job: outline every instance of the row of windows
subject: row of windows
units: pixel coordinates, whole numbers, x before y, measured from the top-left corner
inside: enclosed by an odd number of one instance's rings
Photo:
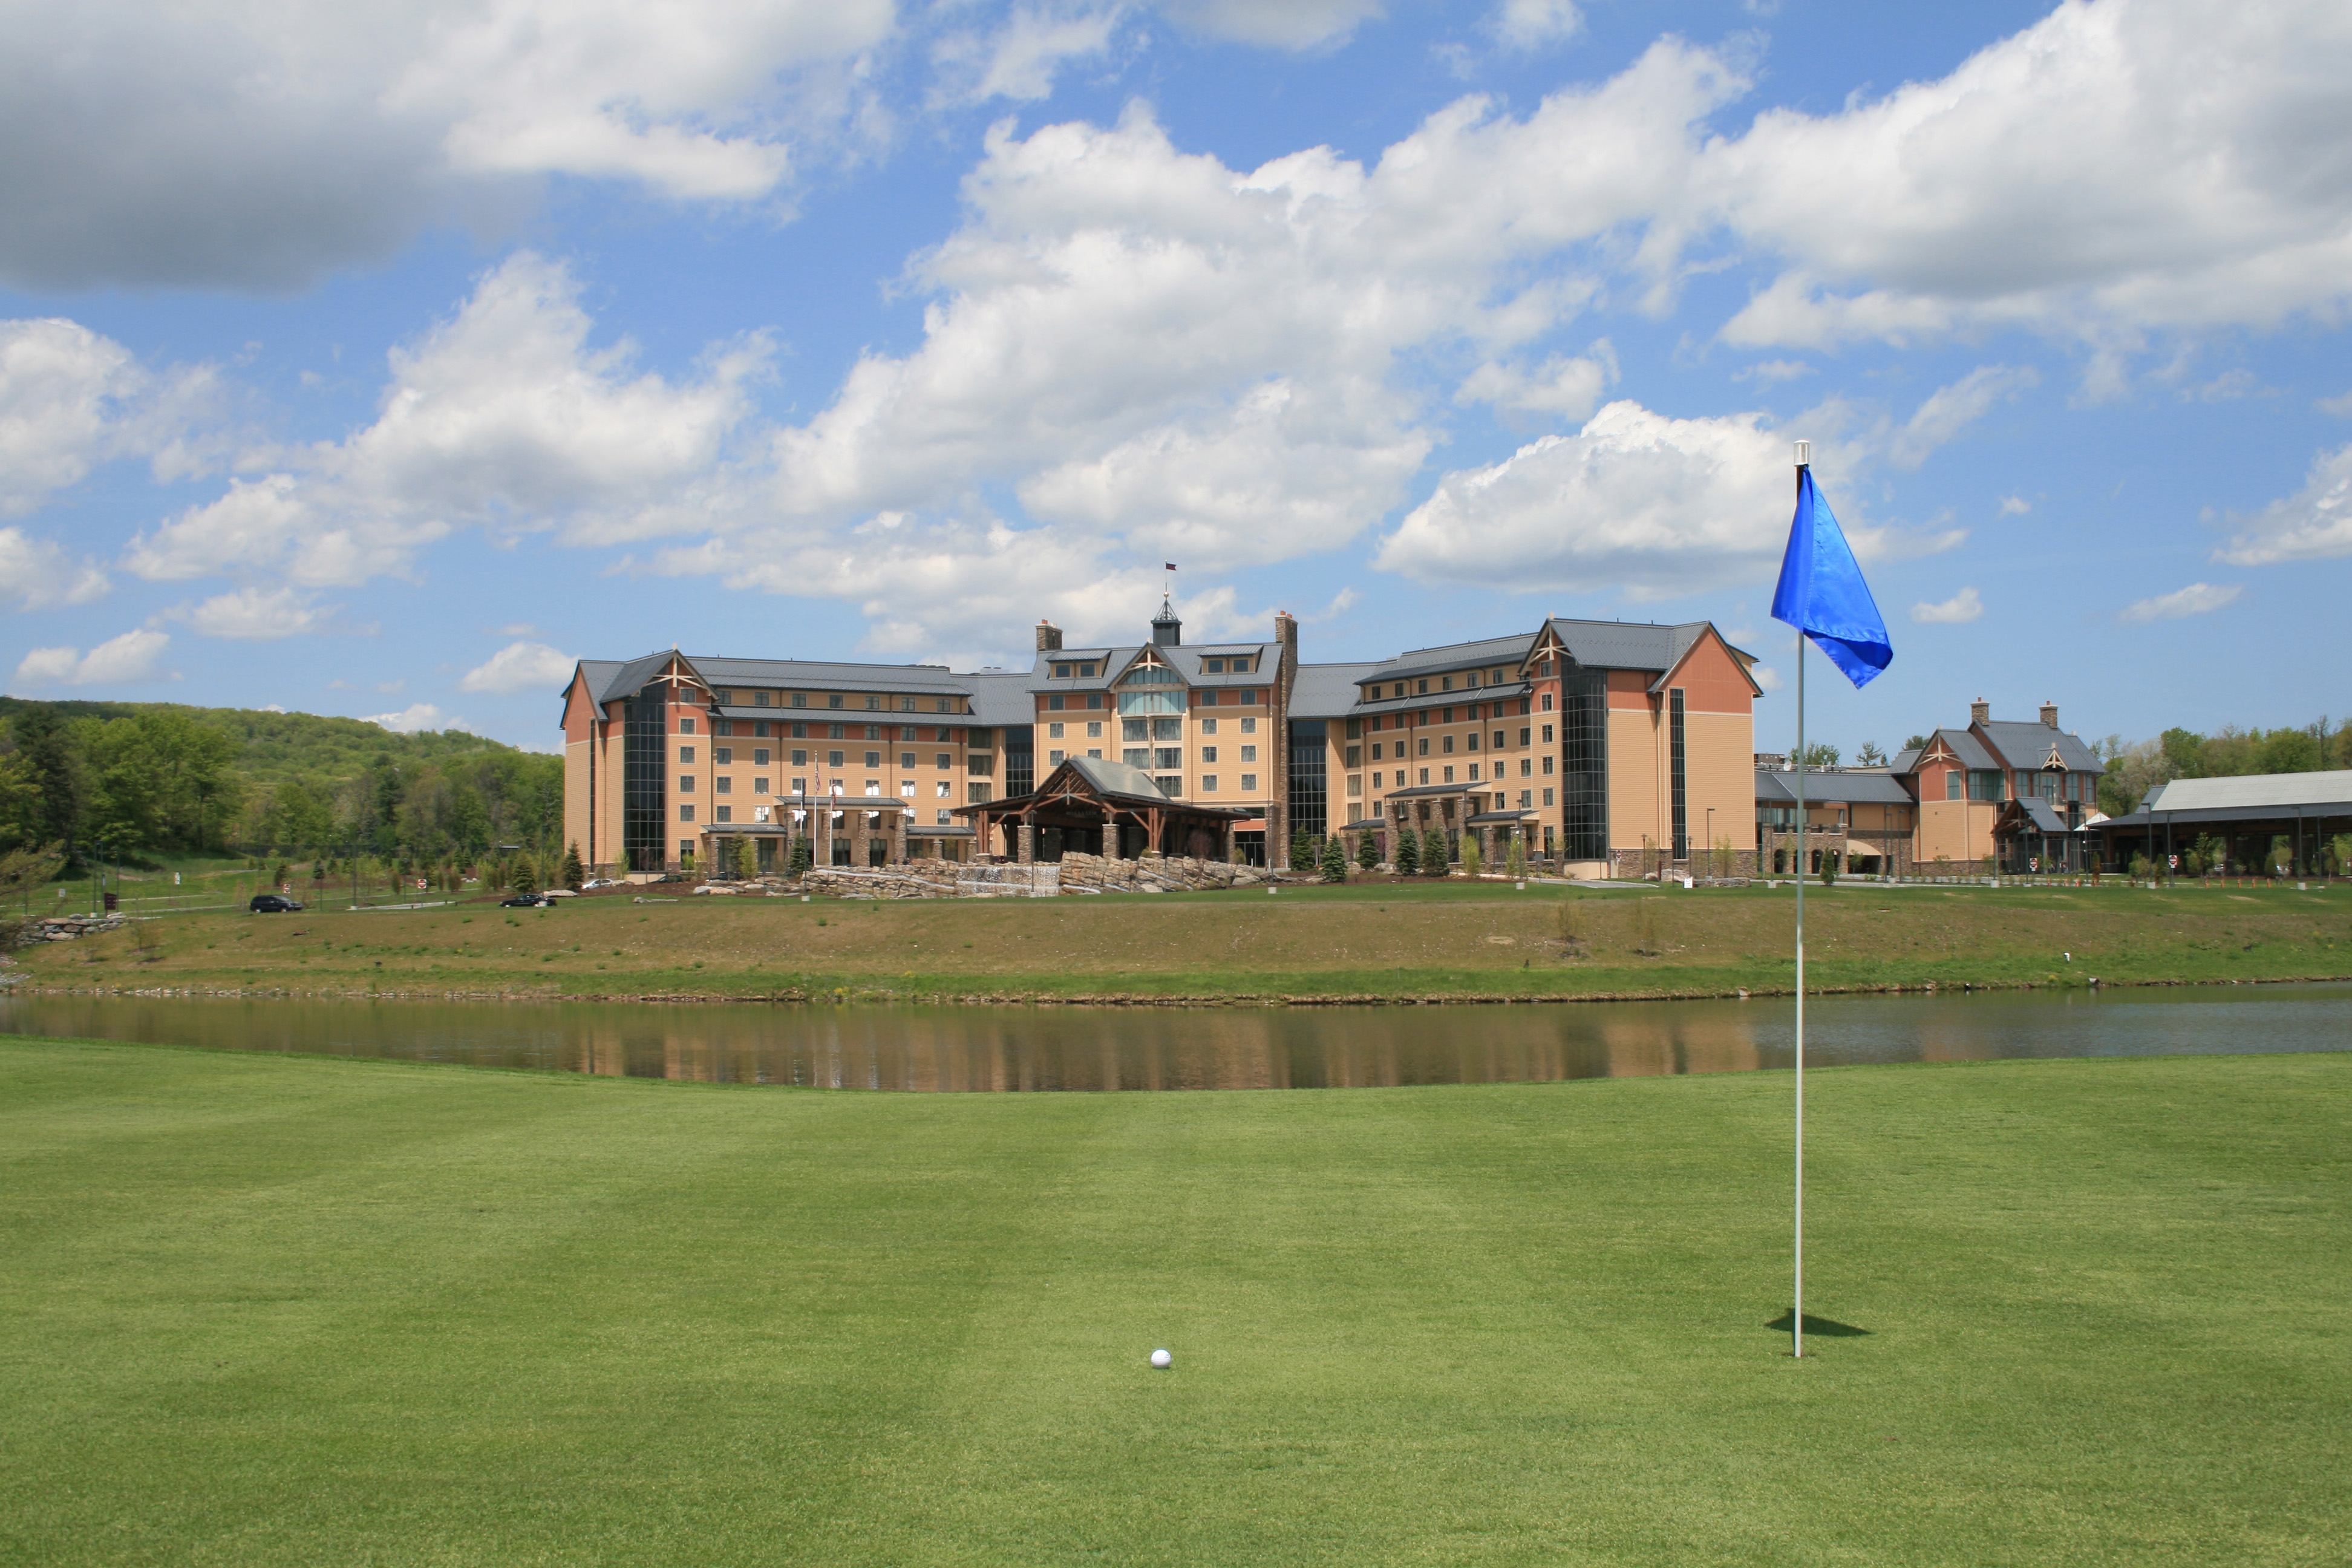
[[[714,765],[733,765],[737,748],[716,746],[711,748],[711,761]],[[748,748],[748,759],[752,766],[769,766],[774,754],[769,747]],[[954,753],[942,752],[932,753],[932,766],[946,770],[954,765]],[[918,766],[918,752],[908,751],[898,752],[898,767],[910,770]],[[691,765],[697,762],[697,747],[690,745],[677,747],[677,762]],[[836,750],[825,752],[825,765],[837,768],[845,765],[846,752]],[[885,752],[871,750],[862,752],[866,768],[879,768]],[[812,752],[803,749],[792,749],[790,755],[793,766],[806,766]],[[991,771],[985,754],[971,758],[974,771]],[[692,789],[688,783],[681,787]]]
[[[1538,759],[1519,759],[1517,777],[1535,777],[1533,765]],[[1507,776],[1507,763],[1496,763],[1486,776],[1486,780],[1501,780]],[[1439,768],[1439,784],[1456,783],[1455,767],[1448,765]],[[1481,763],[1469,763],[1465,783],[1482,783]],[[1370,781],[1375,791],[1388,786],[1382,782],[1389,776],[1384,771],[1373,771]],[[1549,777],[1554,772],[1554,759],[1548,754],[1540,759],[1540,773]],[[1425,767],[1415,770],[1418,777],[1412,782],[1423,785],[1430,784],[1432,769]],[[1407,770],[1400,769],[1393,773],[1394,787],[1408,787]],[[1353,795],[1361,793],[1351,784],[1349,793]]]
[[[953,697],[921,699],[911,696],[892,697],[881,694],[864,694],[857,700],[865,710],[933,711],[950,714],[964,711],[961,699]],[[762,708],[783,706],[797,709],[813,706],[809,692],[734,691],[715,693],[719,700],[730,706]],[[824,695],[821,706],[829,710],[842,710],[850,704],[850,700],[838,693]]]
[[[1384,754],[1401,759],[1407,755],[1407,742],[1400,741],[1390,742],[1375,742],[1370,744],[1370,760],[1382,761]],[[1481,749],[1481,732],[1472,731],[1461,737],[1463,751],[1475,752]],[[1457,736],[1449,734],[1436,737],[1440,754],[1454,754]],[[1344,765],[1357,766],[1362,759],[1360,745],[1344,747]],[[1426,756],[1432,754],[1432,737],[1418,737],[1412,743],[1414,755]],[[1508,731],[1491,731],[1491,750],[1505,750],[1508,743]],[[1519,727],[1516,744],[1525,748],[1531,743],[1532,727]],[[1553,738],[1552,725],[1540,726],[1542,744],[1550,745]]]
[[[2095,802],[2096,775],[2086,773],[2065,773],[2018,770],[2012,774],[2018,799],[2037,796],[2046,801]],[[1946,800],[1963,800],[1998,804],[2008,798],[2007,789],[2012,775],[2004,770],[1991,769],[1951,770],[1945,774]]]
[[[759,739],[784,736],[787,727],[783,722],[721,721],[713,721],[711,733],[716,738],[730,738],[738,734],[738,723],[745,727],[739,732]],[[896,739],[911,743],[923,740],[927,726],[862,725],[862,738],[871,741],[892,739],[891,730],[896,729]],[[932,738],[940,744],[961,740],[967,731],[961,727],[940,726],[931,730]],[[852,726],[835,722],[825,726],[825,738],[838,740],[850,738],[847,732]],[[992,731],[983,729],[972,729],[969,744],[990,745]],[[810,739],[810,726],[803,721],[789,724],[789,738]],[[678,721],[678,733],[690,736],[698,731],[695,719],[682,716]]]
[[[1412,684],[1414,689],[1408,693],[1406,682],[1373,683],[1365,688],[1367,701],[1431,693],[1431,679],[1437,679],[1439,692],[1455,689],[1455,676],[1444,675],[1440,677],[1417,679]],[[1482,677],[1487,685],[1503,685],[1509,678],[1505,668],[1499,667],[1484,671],[1475,670],[1461,672],[1461,683],[1466,690],[1480,687]]]
[[[1533,790],[1517,791],[1516,805],[1517,809],[1532,809],[1536,806],[1538,792]],[[1387,805],[1394,807],[1394,814],[1401,821],[1412,811],[1412,803],[1405,801],[1390,801]],[[1555,790],[1551,788],[1540,789],[1540,804],[1545,806],[1555,805]],[[1507,795],[1498,792],[1493,797],[1493,810],[1506,809]],[[1469,810],[1474,814],[1480,809],[1479,802],[1485,797],[1468,796]],[[1372,815],[1382,815],[1384,804],[1375,800],[1370,809]],[[1356,795],[1359,779],[1352,777],[1349,780],[1350,796]]]

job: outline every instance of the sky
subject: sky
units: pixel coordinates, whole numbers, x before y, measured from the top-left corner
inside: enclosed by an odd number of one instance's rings
[[[1358,659],[1534,627],[1545,615],[1715,624],[1759,659],[1759,749],[1793,738],[1793,635],[1768,618],[1801,437],[1893,629],[1894,666],[1859,693],[1811,659],[1808,734],[1845,749],[2053,701],[2084,735],[2301,723],[2343,709],[2352,560],[2352,9],[2338,0],[1943,5],[1346,0],[358,0],[328,8],[285,0],[89,1],[0,13],[0,663],[10,694],[281,707],[551,746],[572,660],[648,652],[1024,666],[1041,616],[1080,642],[1141,641],[1171,563],[1188,639],[1264,638],[1287,608],[1310,661]]]

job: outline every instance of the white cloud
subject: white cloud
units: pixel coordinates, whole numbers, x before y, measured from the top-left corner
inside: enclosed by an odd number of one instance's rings
[[[1790,459],[1788,441],[1761,428],[1758,414],[1675,420],[1626,400],[1609,404],[1576,436],[1548,436],[1490,467],[1446,474],[1430,499],[1406,517],[1376,553],[1376,565],[1427,580],[1486,583],[1523,590],[1629,589],[1636,597],[1659,597],[1768,579],[1785,535],[1790,509]]]
[[[201,635],[226,639],[268,641],[320,631],[329,624],[337,607],[315,605],[309,595],[289,586],[268,590],[251,586],[217,595],[173,614]]]
[[[1734,382],[1754,380],[1768,384],[1794,379],[1815,373],[1816,367],[1803,361],[1776,359],[1759,362],[1733,374]]]
[[[1381,0],[1159,0],[1159,10],[1185,29],[1226,40],[1292,49],[1307,49],[1343,42],[1362,21],[1382,15]]]
[[[389,257],[425,222],[511,205],[513,182],[553,174],[625,180],[673,198],[764,196],[787,176],[795,134],[825,134],[850,112],[852,62],[893,32],[891,0],[685,0],[649,8],[594,0],[362,0],[325,7],[239,0],[206,6],[156,6],[130,0],[84,0],[71,6],[10,6],[0,22],[0,210],[40,216],[0,226],[0,276],[38,288],[157,284],[290,288],[344,263]]]
[[[1073,9],[1020,5],[992,36],[968,31],[946,35],[932,47],[932,58],[943,76],[939,96],[946,101],[979,102],[1000,97],[1020,101],[1042,100],[1053,93],[1055,76],[1066,62],[1108,53],[1124,10],[1119,5],[1082,5]]]
[[[1490,29],[1502,43],[1514,49],[1530,50],[1573,37],[1582,25],[1581,12],[1575,0],[1502,0],[1489,21]]]
[[[428,702],[418,702],[398,712],[367,716],[362,721],[375,723],[392,731],[404,734],[466,727],[466,721],[446,714],[436,706]]]
[[[2318,400],[2315,405],[2324,412],[2341,416],[2352,416],[2352,390],[2337,396]]]
[[[1916,469],[1935,451],[2000,404],[2039,384],[2039,375],[2032,367],[1980,366],[1958,382],[1939,389],[1925,399],[1907,424],[1894,436],[1888,459],[1898,468]]]
[[[484,663],[468,671],[458,682],[461,691],[509,694],[535,690],[548,692],[559,690],[572,674],[574,659],[542,643],[517,641],[499,650]]]
[[[1978,588],[1969,586],[1961,588],[1953,597],[1940,603],[1920,602],[1914,605],[1909,611],[1910,619],[1916,624],[1944,625],[1968,625],[1980,618],[1984,611]]]
[[[104,573],[86,559],[77,563],[56,542],[31,537],[16,526],[0,527],[0,593],[28,611],[56,605],[82,605],[104,595],[111,585]]]
[[[1751,668],[1749,672],[1760,689],[1768,693],[1782,689],[1785,684],[1784,679],[1774,667],[1759,664]]]
[[[21,516],[86,477],[95,465],[121,457],[146,456],[158,479],[183,478],[203,471],[219,458],[226,436],[215,425],[217,383],[211,368],[179,366],[158,374],[140,364],[121,344],[68,319],[0,320],[0,516]]]
[[[2200,582],[2171,593],[2137,601],[2118,614],[2123,622],[2143,624],[2160,619],[2178,618],[2216,611],[2236,602],[2243,593],[2242,585],[2213,585]]]
[[[2352,13],[2334,0],[2301,0],[2251,8],[2217,0],[2067,0],[2033,26],[1979,52],[1949,75],[1821,117],[1784,109],[1763,113],[1746,134],[1709,144],[1686,190],[1688,233],[1719,220],[1752,247],[1779,253],[1789,268],[1724,329],[1733,343],[1826,346],[1859,336],[1901,341],[1972,327],[2020,325],[2126,350],[2149,329],[2273,324],[2300,311],[2336,315],[2352,295],[2352,129],[2340,86],[2352,67]]]
[[[2032,509],[2032,504],[2015,493],[2002,499],[2000,503],[1998,515],[2004,517],[2029,514]]]
[[[1596,342],[1586,356],[1551,355],[1531,372],[1494,361],[1486,362],[1464,380],[1454,396],[1457,404],[1485,403],[1502,410],[1547,415],[1579,422],[1588,417],[1620,374],[1612,345],[1605,339]]]
[[[2275,501],[2253,517],[2231,519],[2237,531],[2217,558],[2237,564],[2251,565],[2352,555],[2352,444],[2330,452],[2322,451],[2315,459],[2303,489],[2294,495]]]
[[[703,523],[722,488],[721,443],[750,409],[745,384],[765,362],[765,342],[752,338],[713,351],[697,381],[675,385],[656,374],[632,374],[633,345],[591,348],[589,321],[566,268],[521,252],[486,276],[458,314],[391,357],[392,377],[375,422],[342,442],[278,451],[281,470],[232,483],[222,498],[185,511],[131,541],[124,564],[149,580],[183,580],[226,573],[275,573],[301,586],[347,585],[413,571],[416,552],[466,523],[513,530],[562,526],[579,537],[664,530],[669,518]]]
[[[157,679],[156,663],[171,640],[167,634],[145,628],[124,633],[95,647],[86,656],[72,647],[37,648],[25,655],[9,683],[11,693],[22,694],[59,686],[121,686]]]

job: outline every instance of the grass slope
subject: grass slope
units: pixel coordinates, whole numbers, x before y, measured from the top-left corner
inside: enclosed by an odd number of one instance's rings
[[[1787,1077],[1778,1073],[1452,1089],[971,1097],[761,1090],[0,1039],[0,1559],[39,1563],[694,1563],[2081,1564],[2336,1563],[2352,1529],[2352,1057],[2097,1060],[1823,1072],[1811,1101],[1812,1305],[1865,1335],[1815,1337],[1808,1362],[1785,1356]]]
[[[1270,897],[1238,892],[951,903],[707,898],[649,905],[605,895],[520,914],[486,904],[412,912],[314,910],[291,918],[201,913],[140,924],[133,931],[19,954],[35,984],[606,995],[632,994],[1144,997],[1671,995],[1790,987],[1792,895],[1788,889],[1598,893],[1459,883],[1298,888]],[[2242,980],[2352,975],[2352,890],[1884,889],[1848,883],[1809,899],[1809,982],[1831,987]],[[1578,940],[1560,938],[1564,906]]]

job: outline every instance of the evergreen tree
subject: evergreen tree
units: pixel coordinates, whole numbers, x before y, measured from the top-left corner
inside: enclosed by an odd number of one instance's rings
[[[517,892],[528,892],[539,890],[539,871],[533,857],[526,850],[515,857],[511,873],[511,883]]]
[[[1293,830],[1289,848],[1289,867],[1296,870],[1309,868],[1318,863],[1312,837],[1302,826]]]
[[[36,795],[26,843],[61,845],[70,864],[77,853],[77,836],[80,827],[81,795],[79,773],[68,730],[53,705],[31,703],[17,711],[9,724],[9,737],[15,752],[22,759]]]
[[[1379,865],[1379,848],[1376,834],[1366,830],[1360,837],[1357,856],[1357,864],[1363,871],[1370,872]]]
[[[1392,863],[1396,874],[1402,877],[1409,877],[1417,874],[1419,868],[1419,847],[1418,837],[1412,826],[1406,826],[1400,828],[1395,847],[1392,853]]]
[[[1320,868],[1322,879],[1328,883],[1344,883],[1347,879],[1348,863],[1341,840],[1337,835],[1328,837],[1324,840]]]
[[[576,891],[586,879],[576,840],[567,847],[562,863],[561,876],[563,886]]]
[[[803,875],[812,868],[814,858],[812,841],[806,835],[793,837],[789,865],[791,874],[796,877]]]
[[[1438,877],[1448,876],[1454,851],[1451,830],[1433,827],[1423,835],[1422,860],[1423,874]]]

